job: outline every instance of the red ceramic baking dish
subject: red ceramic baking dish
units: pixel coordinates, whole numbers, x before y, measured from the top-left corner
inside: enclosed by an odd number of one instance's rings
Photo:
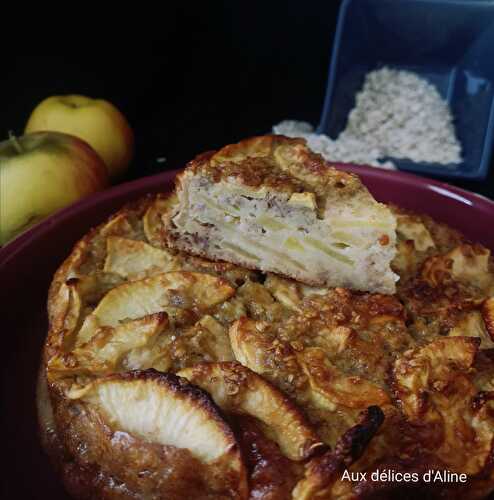
[[[46,306],[47,291],[53,274],[79,238],[126,202],[134,200],[148,193],[171,190],[176,171],[134,181],[92,196],[56,214],[30,230],[0,250],[0,324],[2,357],[2,425],[0,429],[3,455],[2,486],[2,498],[49,498],[53,500],[67,497],[39,445],[35,405],[35,387],[41,348],[47,331]],[[361,166],[339,165],[343,169],[359,174],[363,181],[378,200],[397,204],[415,211],[425,213],[460,230],[471,239],[494,250],[494,202],[482,197],[446,184],[398,172],[392,172]]]

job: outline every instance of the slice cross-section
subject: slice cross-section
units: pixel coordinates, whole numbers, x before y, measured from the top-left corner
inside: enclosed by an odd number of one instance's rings
[[[215,260],[223,260],[262,271],[269,271],[290,277],[311,285],[341,286],[366,291],[394,293],[397,276],[391,271],[390,263],[395,254],[396,220],[388,207],[377,202],[356,176],[336,169],[310,150],[302,139],[291,139],[281,136],[264,136],[250,139],[225,147],[219,151],[198,157],[177,178],[177,206],[163,217],[169,246]]]

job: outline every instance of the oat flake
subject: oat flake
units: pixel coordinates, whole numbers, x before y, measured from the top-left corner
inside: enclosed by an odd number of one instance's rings
[[[461,147],[456,137],[451,111],[447,103],[443,100],[434,86],[413,72],[384,68],[367,73],[362,90],[356,96],[356,104],[349,114],[346,129],[334,140],[324,134],[315,134],[312,125],[306,122],[286,120],[273,127],[273,132],[292,137],[302,137],[306,139],[310,148],[328,160],[366,164],[382,168],[395,169],[393,162],[380,160],[385,157],[402,158],[418,162],[427,162],[443,164],[452,164],[461,162]]]

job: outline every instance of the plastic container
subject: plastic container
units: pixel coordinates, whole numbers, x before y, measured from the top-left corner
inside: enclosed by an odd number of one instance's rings
[[[402,159],[393,159],[399,169],[451,178],[484,179],[488,172],[494,137],[494,0],[343,0],[339,14],[324,106],[318,131],[334,138],[345,128],[348,115],[355,104],[355,95],[362,87],[366,73],[384,66],[413,71],[435,85],[441,95],[450,105],[454,118],[457,137],[461,143],[463,160],[461,164],[444,166],[434,163],[417,163]]]

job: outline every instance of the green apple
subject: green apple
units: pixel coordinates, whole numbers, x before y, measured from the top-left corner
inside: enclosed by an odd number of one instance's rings
[[[86,141],[101,156],[108,168],[110,177],[117,178],[123,174],[129,165],[133,155],[134,139],[133,133],[124,115],[111,103],[102,99],[94,99],[79,95],[65,95],[46,98],[34,109],[26,125],[25,133],[41,131],[57,131],[76,136]]]
[[[55,132],[41,132],[25,135],[18,138],[11,136],[9,140],[0,143],[0,244],[2,245],[47,216],[85,196],[102,189],[108,184],[108,174],[104,162],[94,150],[85,142],[77,137]]]

